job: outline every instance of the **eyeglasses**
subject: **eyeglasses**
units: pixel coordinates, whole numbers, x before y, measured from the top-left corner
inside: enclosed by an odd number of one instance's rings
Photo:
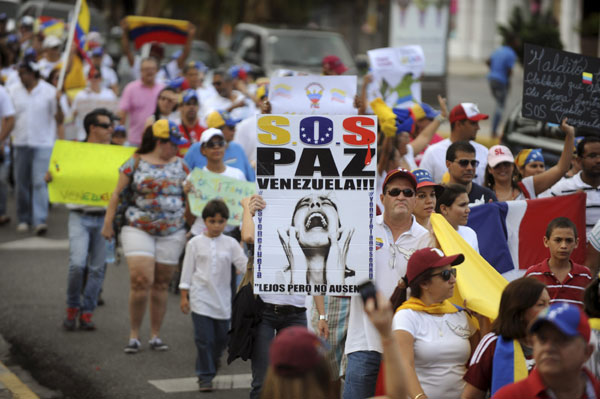
[[[400,195],[401,192],[406,198],[408,198],[413,197],[415,193],[414,190],[408,188],[404,189],[394,188],[392,189],[387,191],[387,194],[391,196],[392,197],[396,197]]]
[[[454,268],[444,270],[438,273],[435,273],[430,276],[433,277],[439,275],[442,279],[444,281],[449,281],[451,277],[452,276],[456,277],[457,273],[457,269],[453,267]]]
[[[112,124],[110,123],[94,123],[94,126],[100,127],[106,129],[110,128],[111,126],[112,128]]]
[[[454,162],[458,163],[460,166],[460,167],[465,168],[469,166],[469,163],[472,167],[476,168],[480,163],[479,161],[475,159],[471,160],[467,159],[463,159],[459,160],[455,160]]]
[[[207,148],[217,148],[224,147],[225,145],[225,140],[219,140],[215,141],[209,141],[204,144]]]

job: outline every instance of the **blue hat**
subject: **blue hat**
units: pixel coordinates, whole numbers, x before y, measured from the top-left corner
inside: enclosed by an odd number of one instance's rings
[[[177,78],[170,80],[167,85],[168,88],[177,89],[181,88],[181,87],[185,80],[183,77],[177,77]]]
[[[103,48],[99,46],[97,47],[95,47],[91,52],[91,54],[93,57],[98,56],[103,56],[104,52]]]
[[[182,104],[186,104],[189,101],[193,99],[194,99],[198,102],[199,101],[198,96],[196,90],[192,89],[188,89],[183,93],[182,100]]]
[[[166,119],[160,119],[152,125],[153,136],[163,140],[168,139],[176,145],[182,145],[187,143],[187,140],[181,136],[178,126],[173,122]]]
[[[437,195],[441,194],[442,187],[434,181],[429,171],[425,169],[418,168],[411,171],[415,177],[417,182],[416,190],[420,188],[430,186],[434,187],[436,194]]]
[[[186,63],[187,68],[192,67],[196,69],[201,72],[205,72],[209,69],[208,68],[202,61],[190,61]]]
[[[543,324],[550,323],[557,327],[561,332],[570,337],[581,336],[587,342],[589,342],[591,332],[588,318],[577,306],[562,302],[558,302],[543,310],[538,314],[537,318],[530,327],[530,332],[535,333]]]
[[[536,161],[544,163],[544,159],[541,148],[537,149],[524,149],[519,152],[515,158],[514,162],[518,167],[522,168],[526,165],[531,162],[536,162]]]
[[[125,133],[126,131],[126,129],[124,125],[117,125],[116,128],[115,126],[113,131],[114,133],[118,132],[122,132]]]
[[[440,114],[440,112],[435,110],[429,105],[426,103],[421,103],[420,105],[423,110],[425,113],[425,117],[429,119],[433,119],[434,118]]]
[[[396,119],[397,135],[401,132],[405,132],[412,133],[414,128],[414,120],[409,109],[403,109],[395,108],[391,110],[396,115]]]

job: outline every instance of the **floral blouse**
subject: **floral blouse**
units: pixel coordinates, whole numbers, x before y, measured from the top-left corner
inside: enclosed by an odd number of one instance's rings
[[[183,191],[184,180],[189,173],[189,169],[182,159],[178,158],[172,162],[164,165],[155,165],[140,159],[137,168],[134,173],[135,158],[131,157],[120,167],[120,171],[131,178],[133,173],[132,189],[133,193],[132,203],[127,209],[125,215],[127,225],[140,229],[152,235],[163,236],[172,234],[184,227],[185,197]]]

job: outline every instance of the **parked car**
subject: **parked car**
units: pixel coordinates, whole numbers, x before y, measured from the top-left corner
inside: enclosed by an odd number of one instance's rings
[[[28,15],[34,18],[38,18],[42,16],[60,19],[66,22],[71,20],[75,5],[67,3],[61,3],[49,1],[41,1],[27,1],[20,6],[17,16],[17,21],[19,21],[23,16]],[[108,32],[108,24],[103,14],[96,8],[92,5],[88,5],[90,13],[90,29],[98,31],[105,36]]]
[[[521,111],[521,102],[511,112],[504,127],[501,139],[501,143],[509,147],[515,156],[520,150],[528,148],[541,148],[547,166],[555,165],[558,161],[562,152],[564,144],[564,135],[558,126],[554,126],[543,122],[523,117]],[[599,135],[600,133],[581,128],[576,128],[576,136],[580,136]]]
[[[262,26],[253,24],[242,23],[236,25],[227,57],[228,64],[249,64],[256,75],[269,76],[277,70],[292,70],[313,73],[320,73],[322,68],[322,59],[328,55],[337,55],[348,68],[347,75],[354,75],[358,73],[355,60],[350,49],[340,33],[318,30],[281,29]]]

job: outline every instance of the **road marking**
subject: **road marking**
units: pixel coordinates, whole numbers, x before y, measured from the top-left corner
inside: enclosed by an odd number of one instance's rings
[[[0,250],[69,250],[69,239],[52,239],[40,237],[30,237],[24,239],[7,242],[0,244]]]
[[[198,391],[197,377],[193,377],[189,378],[180,378],[157,380],[149,380],[148,382],[160,390],[166,393],[189,392]],[[216,390],[247,389],[251,387],[252,375],[250,374],[234,374],[232,375],[218,375],[213,380],[213,385]]]
[[[0,389],[5,388],[10,392],[13,398],[26,399],[39,399],[39,397],[33,392],[14,374],[0,361]]]

